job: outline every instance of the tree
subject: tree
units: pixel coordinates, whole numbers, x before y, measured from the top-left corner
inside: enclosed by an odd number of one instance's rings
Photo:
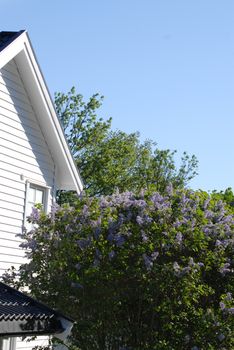
[[[234,219],[229,210],[222,201],[213,199],[204,192],[194,192],[187,190],[176,190],[168,185],[163,196],[157,192],[146,191],[136,195],[130,192],[110,196],[90,198],[80,198],[75,207],[55,207],[49,217],[35,208],[29,220],[35,225],[33,231],[23,234],[24,246],[31,261],[20,267],[17,283],[21,286],[27,285],[34,297],[68,314],[76,320],[71,339],[72,345],[82,350],[117,350],[121,349],[148,350],[234,349],[234,298],[234,258],[233,254],[234,230]]]
[[[217,200],[221,200],[225,202],[230,208],[233,212],[234,210],[234,196],[233,191],[230,187],[223,191],[219,191],[221,192],[215,191],[213,191],[211,195],[212,197],[213,198]]]
[[[163,191],[170,182],[176,187],[184,187],[197,173],[197,160],[194,156],[190,157],[185,153],[183,154],[180,165],[177,169],[175,159],[175,151],[165,150],[161,150],[157,148],[155,143],[151,141],[140,142],[140,138],[139,133],[134,133],[128,134],[122,131],[111,131],[111,117],[105,121],[97,116],[97,110],[101,105],[104,97],[96,94],[91,97],[87,103],[84,102],[82,95],[76,93],[74,86],[67,94],[61,93],[56,93],[55,98],[55,104],[57,112],[63,126],[67,140],[79,170],[84,181],[85,192],[92,196],[96,196],[112,194],[117,187],[121,192],[127,190],[138,191],[142,188],[153,188],[157,190]],[[65,194],[64,200],[64,193],[60,194],[59,203],[72,200]]]

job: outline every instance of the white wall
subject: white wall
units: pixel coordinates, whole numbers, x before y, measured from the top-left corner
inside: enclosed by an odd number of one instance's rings
[[[0,275],[8,268],[13,265],[17,268],[21,263],[25,262],[23,249],[19,248],[20,238],[15,235],[21,232],[23,224],[25,206],[26,184],[26,180],[51,187],[49,199],[50,206],[55,192],[55,166],[46,142],[39,125],[38,120],[18,72],[15,62],[13,60],[0,70]]]

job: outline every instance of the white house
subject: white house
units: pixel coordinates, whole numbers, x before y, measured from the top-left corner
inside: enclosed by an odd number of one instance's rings
[[[24,253],[19,247],[20,239],[15,235],[21,231],[26,222],[26,217],[30,212],[33,204],[40,202],[43,206],[45,211],[49,211],[55,199],[56,189],[76,190],[79,194],[82,189],[82,182],[63,133],[44,79],[26,31],[18,32],[0,32],[0,276],[11,266],[17,267],[24,262]],[[17,345],[18,350],[31,346],[31,344],[19,341]]]

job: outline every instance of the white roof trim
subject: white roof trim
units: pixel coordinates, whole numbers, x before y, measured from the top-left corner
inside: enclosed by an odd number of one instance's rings
[[[59,189],[71,190],[75,190],[79,193],[82,191],[83,187],[79,173],[72,156],[58,118],[51,98],[47,87],[38,63],[28,36],[26,32],[22,32],[18,37],[0,52],[0,69],[14,58],[21,75],[21,78],[24,84],[36,114],[38,118],[38,122],[44,135],[56,164],[57,184]]]

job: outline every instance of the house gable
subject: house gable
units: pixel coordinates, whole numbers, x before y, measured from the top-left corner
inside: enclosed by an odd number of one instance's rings
[[[25,223],[25,216],[30,214],[31,208],[26,212],[26,198],[27,184],[30,182],[49,189],[47,201],[49,211],[54,200],[56,189],[56,184],[55,163],[45,138],[42,132],[32,105],[17,68],[16,64],[13,59],[0,70],[0,254],[0,274],[11,266],[17,267],[24,262],[24,251],[19,247],[20,243],[20,239],[16,235],[22,232],[22,227]]]
[[[82,183],[77,169],[72,157],[43,77],[38,64],[26,31],[18,32],[0,32],[0,275],[8,268],[12,266],[16,267],[25,262],[24,253],[20,247],[21,239],[16,235],[21,233],[26,221],[26,217],[31,207],[27,206],[28,203],[37,203],[37,199],[27,198],[33,191],[44,196],[43,205],[46,209],[50,210],[57,189],[74,190],[79,193],[82,189]]]
[[[2,46],[0,44],[0,68],[2,68],[9,62],[14,59],[16,65],[29,98],[31,102],[39,124],[49,147],[56,165],[56,176],[58,188],[68,190],[74,190],[80,193],[82,189],[82,182],[66,141],[62,128],[56,114],[49,92],[37,61],[28,36],[24,30],[16,33],[4,32],[0,32],[0,43],[1,41],[1,34],[4,38]]]

